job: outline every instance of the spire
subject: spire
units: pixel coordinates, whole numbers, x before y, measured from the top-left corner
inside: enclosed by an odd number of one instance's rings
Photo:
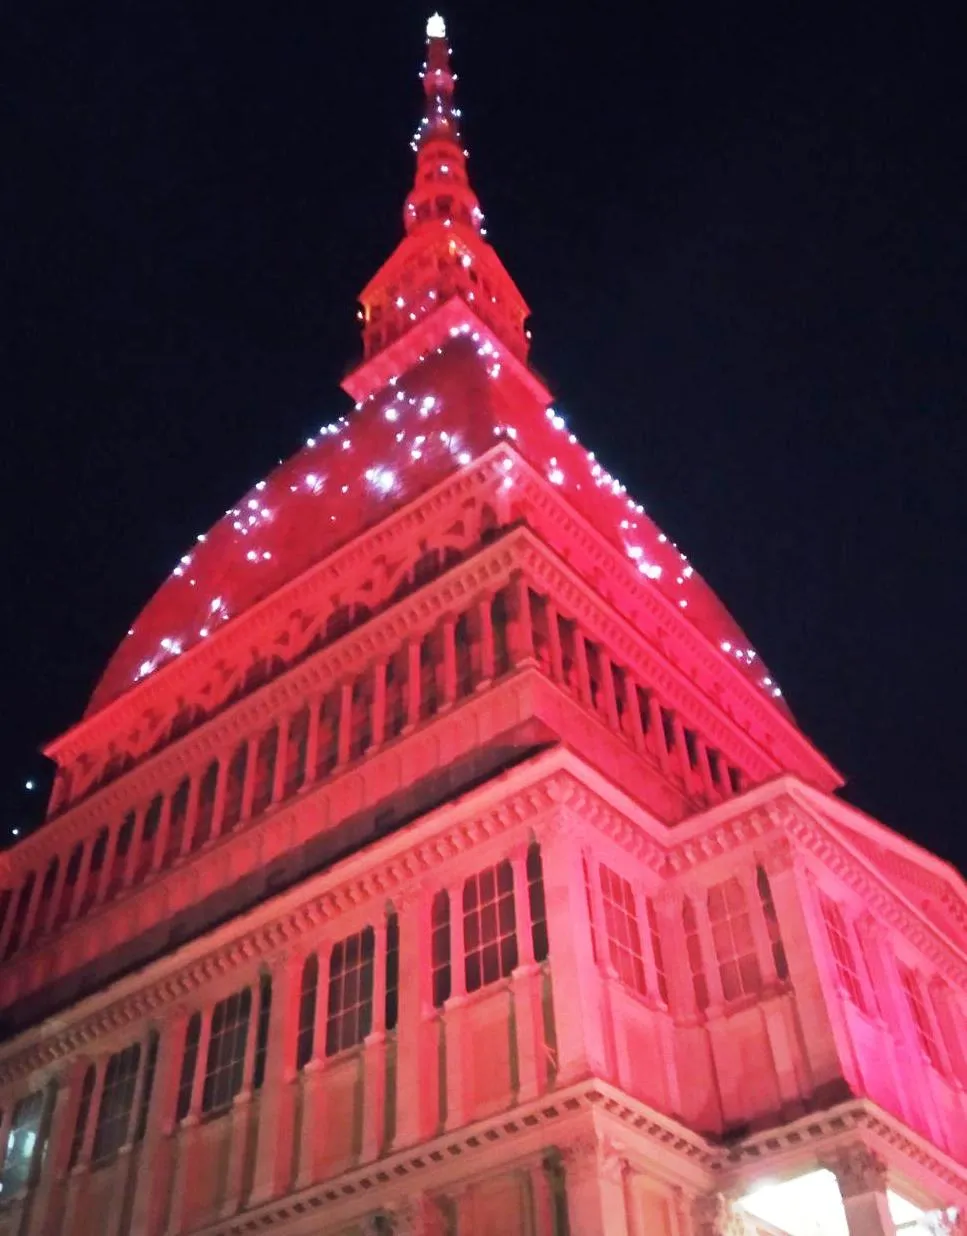
[[[456,79],[450,65],[450,53],[444,19],[435,13],[426,24],[427,53],[421,76],[425,97],[425,112],[412,143],[417,159],[415,182],[404,207],[404,224],[409,234],[430,221],[441,221],[450,226],[465,227],[484,234],[482,227],[483,216],[477,198],[470,186],[466,170],[466,153],[461,142],[459,129],[460,111],[454,104],[454,86]]]

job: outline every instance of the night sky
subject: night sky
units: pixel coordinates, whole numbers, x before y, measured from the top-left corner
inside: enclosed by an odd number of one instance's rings
[[[963,814],[965,665],[962,599],[967,520],[967,304],[964,31],[938,25],[938,6],[840,5],[833,20],[811,5],[614,6],[462,0],[446,9],[471,172],[495,246],[532,307],[533,357],[572,428],[690,556],[769,662],[804,730],[846,775],[848,799],[967,868]],[[337,382],[358,355],[355,295],[401,237],[401,207],[410,182],[426,9],[404,0],[371,4],[103,3],[97,5],[9,6],[0,26],[5,153],[0,202],[3,289],[0,612],[3,652],[0,843],[43,813],[38,747],[78,718],[103,667],[140,608],[198,534],[315,428],[349,408]]]

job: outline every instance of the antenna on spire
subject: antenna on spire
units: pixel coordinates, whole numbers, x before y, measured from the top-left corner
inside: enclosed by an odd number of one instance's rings
[[[438,13],[434,13],[428,20],[426,28],[426,34],[428,38],[446,38],[446,28],[444,18]]]

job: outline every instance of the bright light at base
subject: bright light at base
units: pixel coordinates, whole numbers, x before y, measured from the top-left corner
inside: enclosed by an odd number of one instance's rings
[[[438,13],[434,13],[428,20],[426,28],[426,33],[428,38],[446,38],[446,29],[443,17]]]

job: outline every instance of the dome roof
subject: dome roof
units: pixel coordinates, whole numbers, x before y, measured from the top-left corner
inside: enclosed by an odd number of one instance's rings
[[[364,362],[343,384],[357,402],[354,411],[317,431],[298,452],[252,489],[187,551],[135,621],[95,689],[86,714],[90,716],[218,631],[356,535],[501,443],[508,449],[503,484],[512,489],[521,459],[538,472],[676,608],[762,693],[781,706],[779,689],[738,626],[676,546],[574,436],[550,404],[550,395],[527,365],[526,303],[485,236],[482,211],[468,180],[444,25],[436,17],[427,29],[427,59],[422,75],[426,109],[413,143],[417,156],[416,177],[404,208],[405,238],[362,292]]]

